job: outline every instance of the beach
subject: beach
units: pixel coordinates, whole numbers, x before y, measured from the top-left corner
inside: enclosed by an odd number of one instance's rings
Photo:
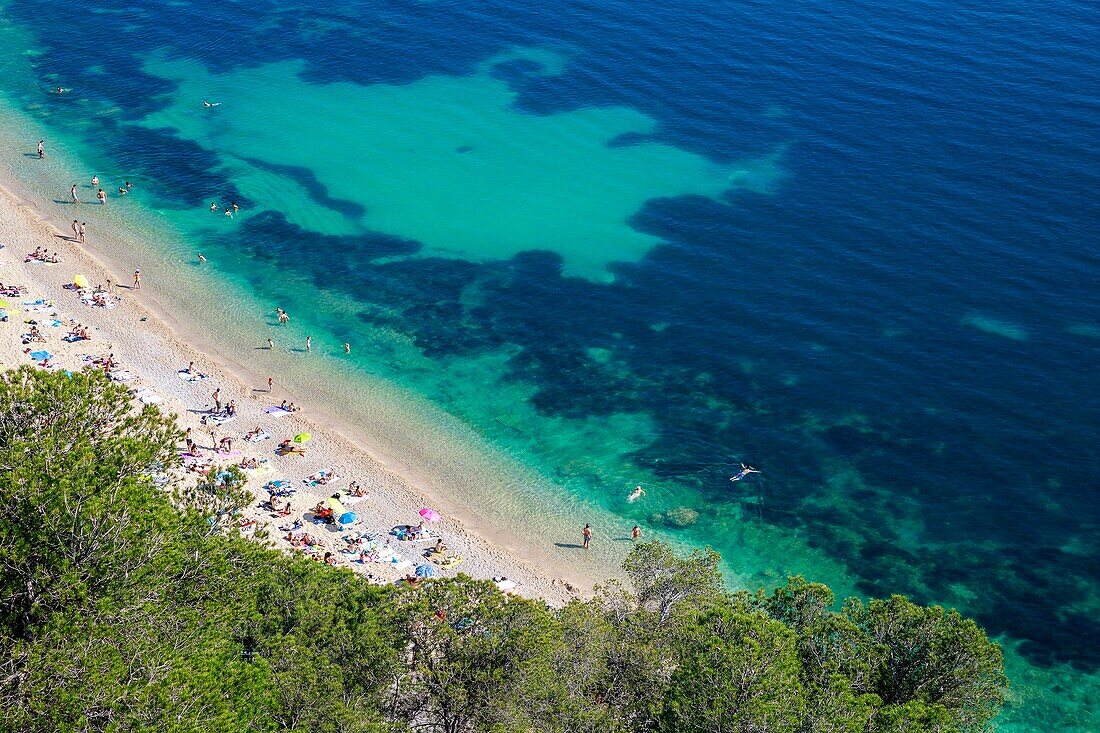
[[[477,578],[506,578],[514,592],[561,604],[574,594],[590,592],[593,579],[498,531],[495,542],[471,530],[447,509],[456,503],[411,482],[384,466],[385,457],[310,418],[312,409],[276,383],[269,392],[266,380],[237,365],[228,364],[184,341],[159,317],[164,308],[155,300],[156,286],[147,273],[140,289],[133,289],[132,273],[115,271],[36,213],[36,205],[4,188],[0,193],[0,283],[25,287],[26,293],[6,299],[8,320],[0,325],[0,361],[6,369],[37,363],[29,352],[48,351],[50,369],[104,368],[87,364],[90,358],[110,356],[116,366],[115,378],[135,393],[135,403],[146,402],[177,416],[181,429],[188,429],[199,450],[184,460],[190,464],[210,462],[222,469],[252,458],[261,468],[244,472],[256,500],[233,521],[271,545],[296,553],[281,527],[296,524],[319,541],[310,552],[316,559],[331,551],[338,565],[367,575],[377,582],[394,582],[426,562],[423,555],[438,536],[461,562],[436,570],[441,576],[461,572]],[[343,492],[344,505],[358,517],[346,529],[312,522],[311,508],[334,492]],[[428,524],[431,540],[405,542],[388,533],[392,527],[421,523],[420,509],[440,507],[441,521]],[[372,534],[386,562],[359,562],[357,557],[339,552],[347,545],[340,537],[353,534]],[[278,516],[261,505],[269,499],[262,486],[278,479],[294,488],[289,516]],[[237,404],[235,419],[219,426],[204,424],[203,418],[212,412],[215,389],[222,405]],[[296,444],[306,455],[277,455],[274,449],[284,438],[309,433],[309,443]],[[309,486],[302,479],[333,468],[339,477],[328,484]],[[56,264],[26,257],[38,249],[47,250],[61,259]],[[91,338],[70,342],[62,339],[80,324]],[[258,426],[271,438],[252,444],[244,435]],[[91,291],[111,281],[111,290],[98,295],[102,305],[88,303]],[[232,439],[231,450],[216,455],[214,442],[226,436]],[[87,278],[90,287],[79,293],[72,285],[76,274]],[[195,482],[200,475],[186,469],[177,473],[180,481]],[[364,497],[346,496],[351,481],[363,487]],[[42,339],[23,342],[32,324],[38,326]],[[274,408],[289,401],[300,409],[289,413]]]

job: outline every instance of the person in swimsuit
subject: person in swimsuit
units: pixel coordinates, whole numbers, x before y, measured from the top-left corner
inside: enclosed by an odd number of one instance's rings
[[[746,476],[752,473],[762,473],[758,470],[741,462],[741,470],[735,476],[730,478],[730,481],[738,481],[742,479]]]

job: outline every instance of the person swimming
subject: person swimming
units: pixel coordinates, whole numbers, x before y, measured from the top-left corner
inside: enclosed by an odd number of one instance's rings
[[[211,103],[205,100],[204,99],[202,103],[205,108],[209,108],[216,107],[221,105],[221,103]]]
[[[734,476],[730,478],[730,481],[738,481],[752,473],[762,473],[758,470],[741,462],[741,470]]]
[[[644,490],[641,486],[637,486],[635,490],[628,496],[627,501],[631,503],[635,502],[638,499],[645,495],[646,492]]]

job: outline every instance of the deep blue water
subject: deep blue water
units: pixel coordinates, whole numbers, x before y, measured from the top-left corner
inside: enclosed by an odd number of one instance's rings
[[[382,258],[418,248],[398,233],[323,238],[288,225],[277,211],[253,218],[223,243],[260,260],[293,249],[318,280],[337,281],[348,266],[361,275],[344,286],[364,307],[362,319],[408,332],[426,354],[447,359],[512,347],[508,378],[539,385],[532,402],[543,415],[587,416],[638,410],[654,418],[659,438],[629,457],[634,464],[720,503],[728,497],[729,446],[768,474],[762,521],[799,530],[817,547],[848,565],[866,594],[910,593],[922,599],[959,601],[958,587],[977,594],[964,604],[991,632],[1027,641],[1022,651],[1037,666],[1066,661],[1089,673],[1100,667],[1100,619],[1096,605],[1100,457],[1100,198],[1100,26],[1096,4],[1085,2],[689,2],[346,2],[339,13],[298,2],[162,6],[140,13],[117,1],[69,5],[59,27],[56,6],[32,0],[10,0],[7,15],[34,32],[42,54],[33,61],[45,87],[57,77],[96,103],[123,107],[94,128],[99,153],[159,184],[154,191],[161,206],[191,207],[211,189],[236,190],[216,155],[172,134],[128,125],[166,104],[173,86],[140,70],[151,50],[198,60],[214,72],[302,57],[307,82],[410,83],[430,74],[463,75],[513,45],[555,49],[570,60],[561,76],[536,75],[521,61],[495,69],[518,93],[518,107],[533,116],[609,104],[639,109],[660,123],[652,138],[724,164],[781,150],[783,177],[770,192],[734,191],[720,201],[694,196],[650,200],[630,223],[664,241],[639,262],[612,264],[613,282],[564,277],[555,252],[527,252],[505,262]],[[868,488],[820,501],[830,491],[823,465],[854,465]],[[88,135],[87,122],[59,119],[69,99],[49,99],[55,123]],[[605,348],[627,370],[600,370],[587,354]],[[471,281],[482,288],[477,308],[465,307],[459,295]],[[918,541],[897,525],[902,514],[922,524]],[[323,184],[312,181],[319,202],[332,204]],[[356,202],[334,202],[356,216]]]

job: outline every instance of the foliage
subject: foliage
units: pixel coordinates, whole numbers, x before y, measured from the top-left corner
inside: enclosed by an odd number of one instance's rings
[[[432,580],[414,588],[379,588],[356,575],[211,529],[210,515],[230,515],[250,498],[239,473],[218,471],[197,487],[169,493],[150,478],[172,464],[178,432],[154,407],[140,407],[99,373],[65,375],[21,368],[0,379],[0,731],[310,731],[317,733],[424,731],[608,731],[612,733],[682,731],[788,731],[802,733],[905,733],[985,730],[1002,705],[1006,687],[1001,652],[973,622],[943,608],[919,606],[898,595],[886,600],[848,600],[838,611],[830,589],[795,577],[771,593],[726,592],[714,551],[679,555],[660,542],[637,544],[623,566],[632,587],[609,582],[592,597],[554,609],[543,602],[504,596],[490,583],[465,577]]]

